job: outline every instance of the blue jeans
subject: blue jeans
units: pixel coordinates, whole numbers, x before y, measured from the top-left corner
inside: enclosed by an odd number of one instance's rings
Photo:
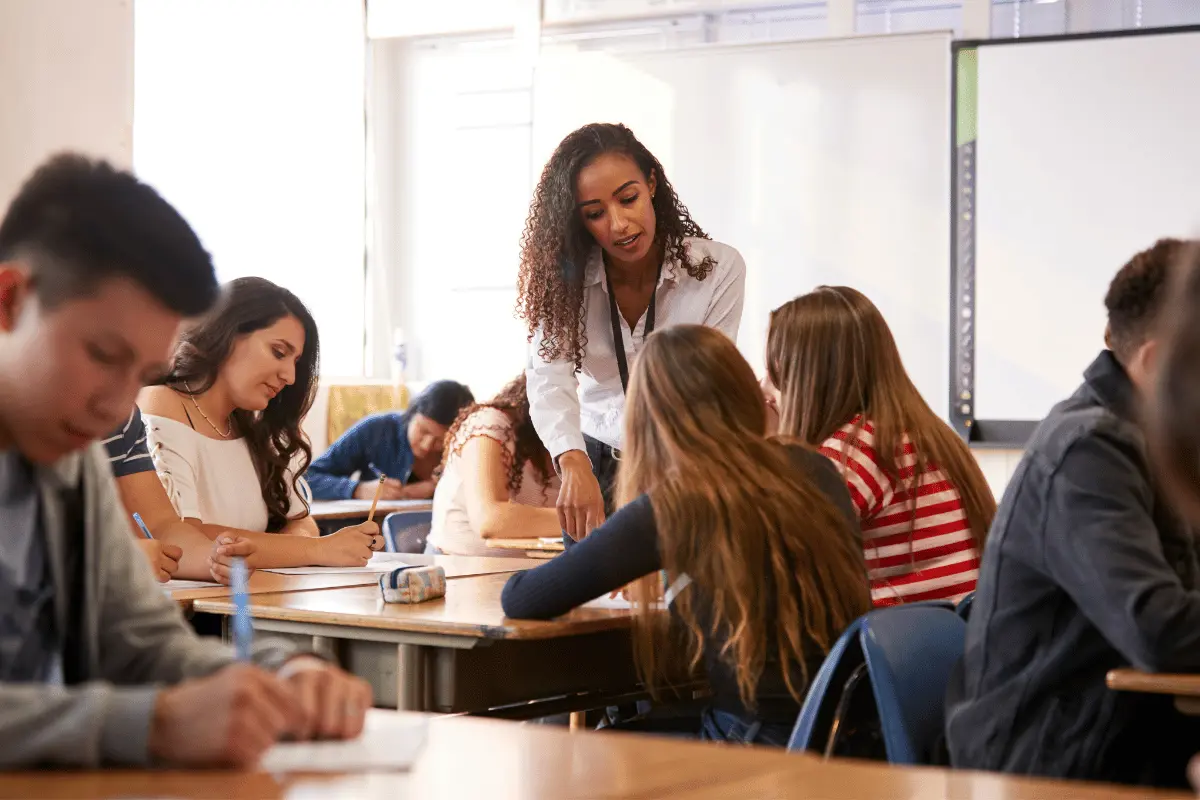
[[[786,747],[793,728],[791,724],[764,723],[757,720],[747,721],[732,713],[709,707],[701,716],[701,725],[700,736],[701,740],[720,741],[736,744],[753,744]]]

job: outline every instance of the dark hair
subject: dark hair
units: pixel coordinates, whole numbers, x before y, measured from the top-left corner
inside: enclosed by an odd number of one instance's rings
[[[209,309],[217,296],[218,286],[210,256],[184,218],[152,188],[106,162],[74,154],[58,154],[43,164],[23,184],[0,225],[0,261],[27,260],[40,301],[48,306],[92,292],[102,280],[121,276],[132,279],[168,308],[184,316],[194,316]]]
[[[268,531],[279,531],[289,520],[290,499],[286,476],[293,467],[291,487],[300,497],[299,482],[312,460],[311,446],[300,425],[315,399],[318,384],[319,340],[317,327],[309,311],[293,293],[263,278],[250,277],[233,280],[224,286],[216,306],[204,318],[181,334],[170,371],[161,383],[183,394],[200,395],[212,388],[238,337],[269,327],[287,316],[295,317],[305,329],[305,346],[296,366],[295,381],[275,396],[260,413],[237,409],[233,413],[233,428],[246,439],[260,482],[261,493],[268,510]]]
[[[417,413],[427,417],[442,426],[448,426],[453,423],[463,408],[474,402],[474,398],[469,388],[464,385],[451,380],[442,380],[430,384],[414,399],[406,416],[410,418],[412,413]]]
[[[518,286],[517,315],[527,323],[530,340],[539,327],[543,331],[538,354],[545,360],[571,358],[577,371],[582,368],[582,354],[587,342],[583,317],[583,277],[587,260],[595,242],[582,223],[576,209],[575,192],[579,172],[603,154],[616,153],[629,157],[648,180],[652,175],[657,187],[652,201],[656,219],[655,244],[661,247],[665,258],[670,257],[679,262],[690,276],[703,281],[716,265],[711,256],[693,263],[684,237],[708,238],[680,201],[658,160],[625,125],[593,123],[572,132],[560,143],[545,166],[536,187],[522,239]]]
[[[530,417],[525,373],[522,373],[500,390],[496,396],[484,403],[475,403],[463,409],[448,431],[446,438],[447,445],[440,470],[444,470],[445,466],[451,455],[459,455],[469,438],[477,431],[468,424],[469,418],[478,410],[488,408],[495,409],[505,414],[511,422],[515,438],[514,457],[508,465],[508,488],[513,495],[520,490],[523,482],[523,471],[525,463],[532,463],[543,486],[551,481],[548,466],[549,454],[538,435]]]
[[[1200,318],[1194,313],[1200,300],[1200,242],[1192,241],[1180,249],[1179,260],[1173,264],[1161,322],[1162,350],[1157,363],[1156,376],[1147,415],[1148,444],[1157,476],[1174,506],[1194,524],[1200,521],[1200,428],[1195,423],[1200,417],[1200,370],[1195,369],[1200,360]]]
[[[1138,253],[1121,268],[1110,284],[1104,300],[1108,314],[1107,343],[1122,364],[1149,338],[1158,321],[1166,296],[1166,288],[1171,266],[1182,258],[1189,243],[1177,239],[1163,238],[1150,248]]]

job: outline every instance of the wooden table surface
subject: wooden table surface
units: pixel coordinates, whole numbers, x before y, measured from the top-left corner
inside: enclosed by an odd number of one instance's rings
[[[257,594],[250,598],[250,614],[256,619],[490,639],[547,639],[629,627],[631,614],[628,610],[578,608],[564,616],[550,621],[511,620],[504,616],[500,603],[500,594],[509,574],[490,574],[459,579],[448,583],[446,597],[436,600],[413,605],[384,603],[376,585],[311,592],[289,592]],[[197,600],[194,604],[195,611],[228,616],[234,614],[234,605],[228,597]],[[441,559],[469,557],[436,556]],[[490,561],[513,561],[509,559],[486,559]]]
[[[7,773],[0,776],[0,798],[217,798],[319,798],[364,800],[404,798],[487,798],[491,800],[570,800],[574,798],[746,800],[1185,800],[1193,795],[1097,784],[1074,783],[928,768],[898,767],[851,760],[824,761],[810,754],[791,754],[766,748],[729,746],[618,733],[570,733],[558,727],[456,717],[431,720],[427,742],[411,772],[268,775],[260,772],[198,772],[144,771]]]
[[[256,571],[249,579],[247,589],[250,594],[281,593],[360,586],[377,586],[380,573],[330,573],[303,575],[293,575]],[[522,571],[537,566],[540,562],[533,559],[408,554],[401,556],[407,564],[442,566],[448,579]],[[229,598],[232,592],[226,585],[173,591],[170,596],[177,601],[192,601],[200,599]]]
[[[361,518],[367,518],[371,505],[371,500],[352,500],[314,501],[311,508],[311,515],[316,521],[327,520]],[[430,511],[432,507],[432,500],[380,500],[376,510],[376,521],[380,522],[389,513],[401,511]]]
[[[1113,690],[1120,691],[1150,693],[1200,698],[1200,674],[1182,674],[1148,673],[1133,669],[1117,669],[1109,672],[1106,677],[1108,687]]]

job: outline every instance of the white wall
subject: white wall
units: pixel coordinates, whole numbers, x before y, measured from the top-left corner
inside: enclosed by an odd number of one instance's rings
[[[4,119],[0,126],[0,208],[4,208],[33,168],[54,152],[70,149],[105,158],[127,168],[132,162],[133,69],[133,25],[132,0],[3,0],[0,4],[0,93]]]

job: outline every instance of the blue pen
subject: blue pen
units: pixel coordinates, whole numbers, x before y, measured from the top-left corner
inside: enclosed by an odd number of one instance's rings
[[[250,662],[253,640],[253,628],[248,605],[248,593],[247,589],[248,573],[244,558],[238,557],[233,559],[231,580],[235,609],[232,630],[237,660],[245,662]]]
[[[146,525],[140,516],[140,514],[135,512],[132,516],[135,522],[147,539],[152,539],[154,538]]]

